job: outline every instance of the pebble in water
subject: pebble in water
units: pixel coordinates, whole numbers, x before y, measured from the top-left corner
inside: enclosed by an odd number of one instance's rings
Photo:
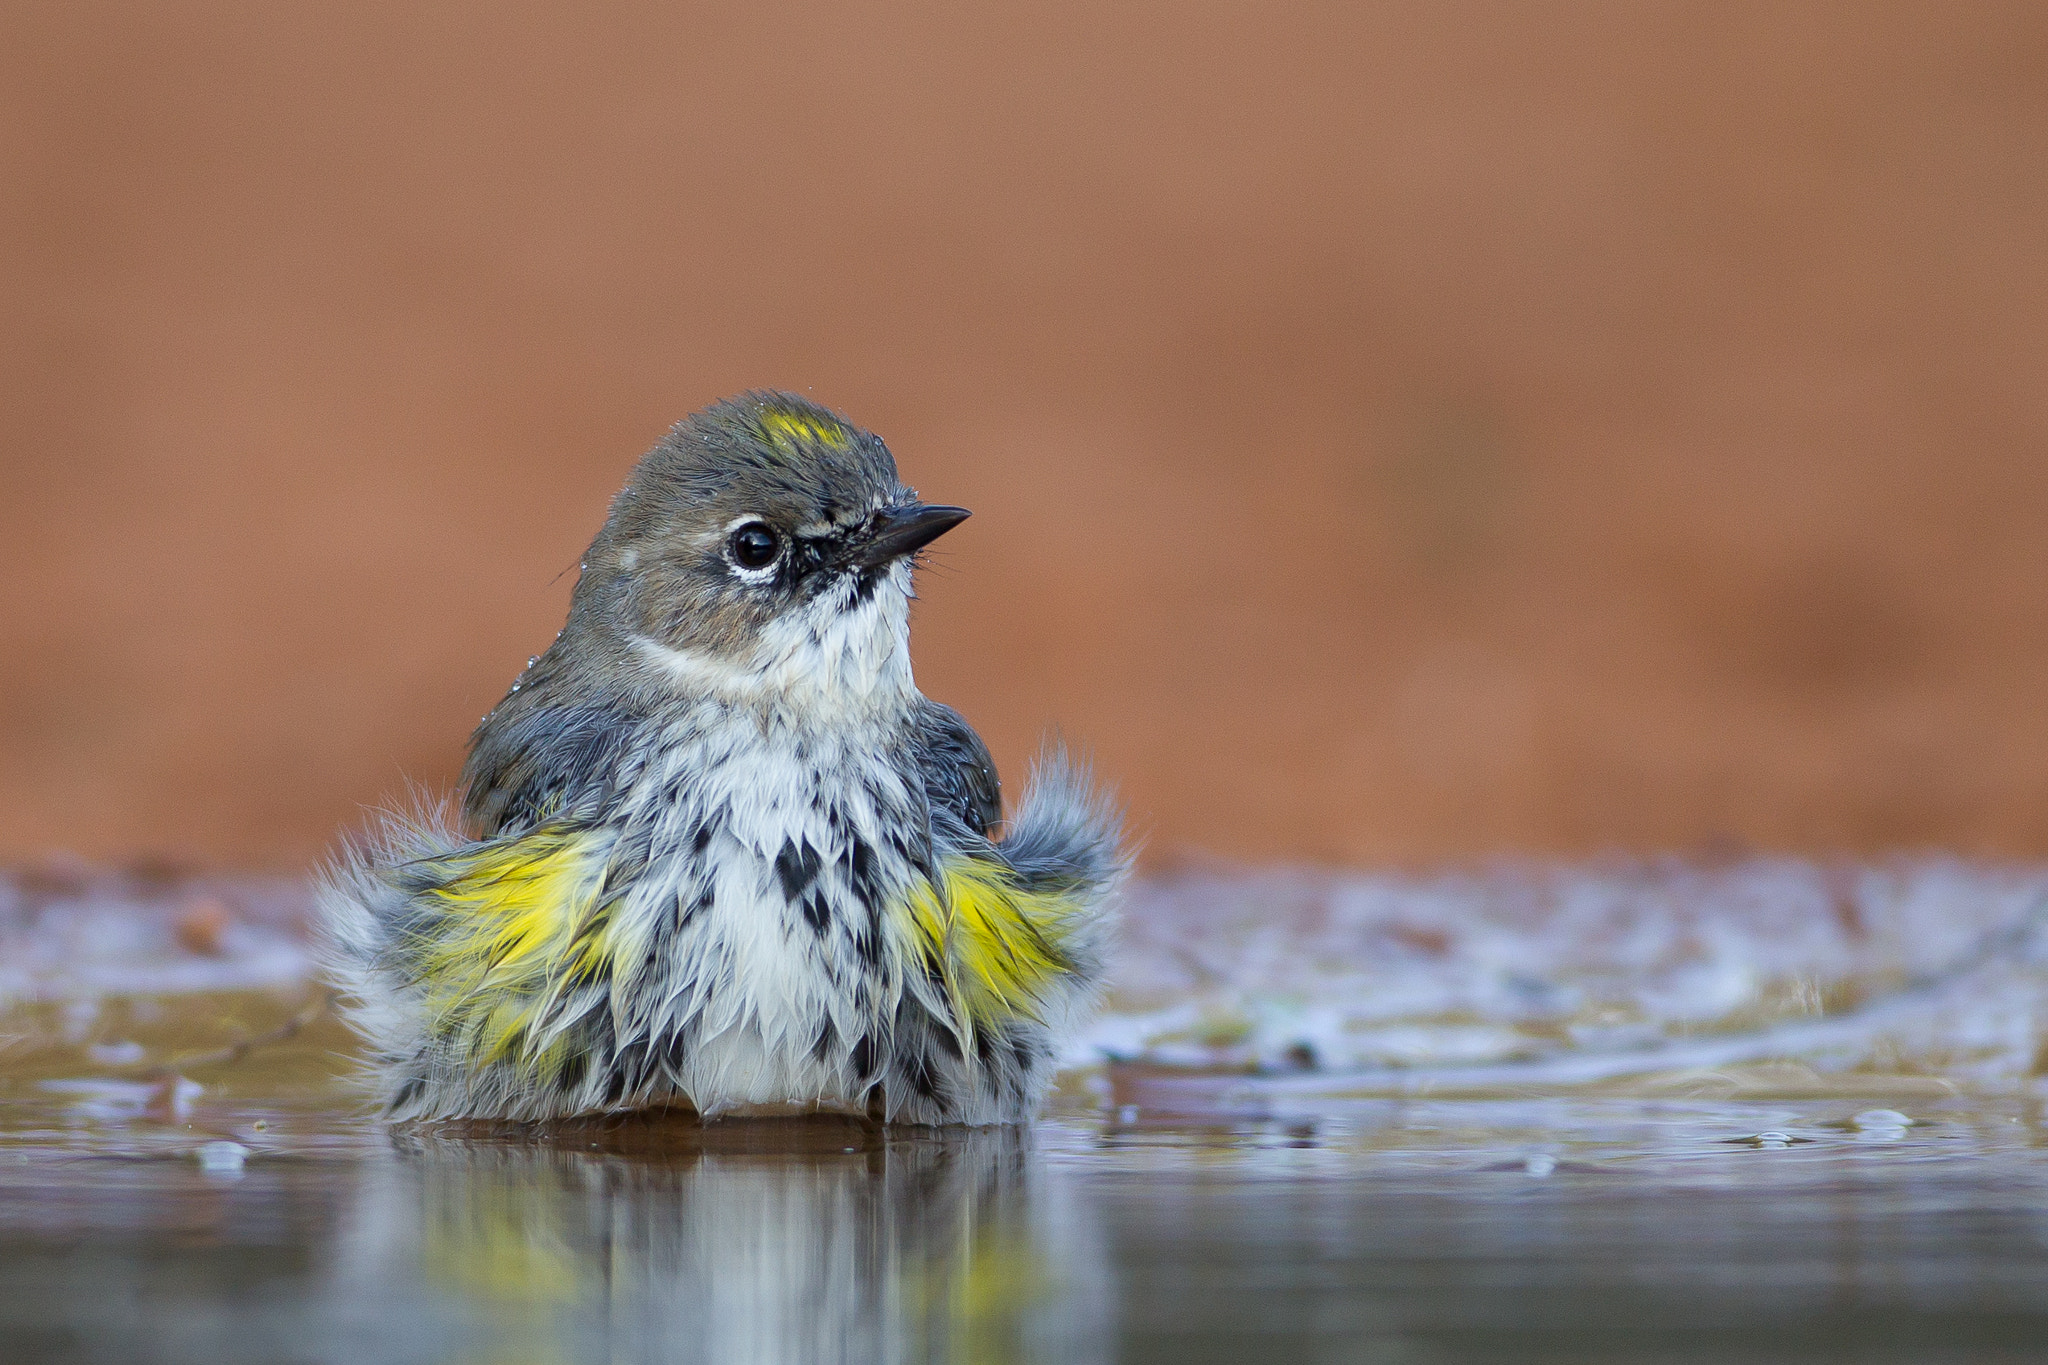
[[[218,897],[200,896],[187,903],[173,923],[173,934],[178,944],[188,952],[202,956],[218,957],[224,953],[223,937],[234,924],[234,913]]]
[[[242,1171],[249,1149],[240,1143],[228,1140],[207,1142],[196,1149],[195,1155],[203,1171],[216,1174],[236,1174]]]
[[[1888,1109],[1874,1109],[1858,1113],[1851,1119],[1859,1140],[1874,1141],[1892,1141],[1901,1139],[1912,1122],[1909,1117],[1897,1111]]]

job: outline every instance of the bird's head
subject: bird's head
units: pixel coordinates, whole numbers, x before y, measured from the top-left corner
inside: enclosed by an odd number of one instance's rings
[[[716,404],[677,425],[636,467],[584,561],[567,628],[549,655],[573,651],[639,692],[810,700],[819,705],[866,706],[911,692],[907,639],[913,563],[920,549],[968,516],[966,509],[925,504],[899,480],[892,455],[880,439],[803,398],[784,393],[752,393]]]

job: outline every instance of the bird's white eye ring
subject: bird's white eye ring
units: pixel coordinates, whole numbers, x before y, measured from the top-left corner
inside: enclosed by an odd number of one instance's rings
[[[782,540],[772,527],[759,520],[749,520],[733,529],[727,538],[727,554],[736,567],[749,572],[759,571],[771,567],[781,555],[783,547]]]

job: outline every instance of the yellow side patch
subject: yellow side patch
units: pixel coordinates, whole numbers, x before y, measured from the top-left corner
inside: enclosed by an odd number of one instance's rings
[[[432,912],[413,947],[437,1034],[465,1040],[475,1064],[511,1057],[549,1069],[560,1064],[559,1046],[541,1046],[537,1037],[565,989],[595,977],[618,950],[604,881],[606,842],[587,830],[547,826],[519,839],[436,860],[429,867],[437,884],[418,895],[421,906]]]
[[[959,857],[946,860],[939,869],[938,885],[921,881],[907,905],[919,950],[938,967],[963,1022],[976,1029],[1016,1017],[1035,1018],[1046,987],[1074,969],[1061,944],[1079,907],[1071,896],[1026,890],[1006,867],[983,859]]]
[[[786,454],[795,454],[798,446],[806,442],[836,450],[845,448],[850,443],[850,434],[844,426],[833,420],[773,407],[762,410],[760,418],[764,432]]]

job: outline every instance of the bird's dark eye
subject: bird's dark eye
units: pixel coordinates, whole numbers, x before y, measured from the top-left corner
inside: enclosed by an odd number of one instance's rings
[[[758,570],[772,565],[781,553],[782,543],[775,531],[762,522],[752,521],[734,529],[729,539],[729,552],[734,563],[743,569]]]

